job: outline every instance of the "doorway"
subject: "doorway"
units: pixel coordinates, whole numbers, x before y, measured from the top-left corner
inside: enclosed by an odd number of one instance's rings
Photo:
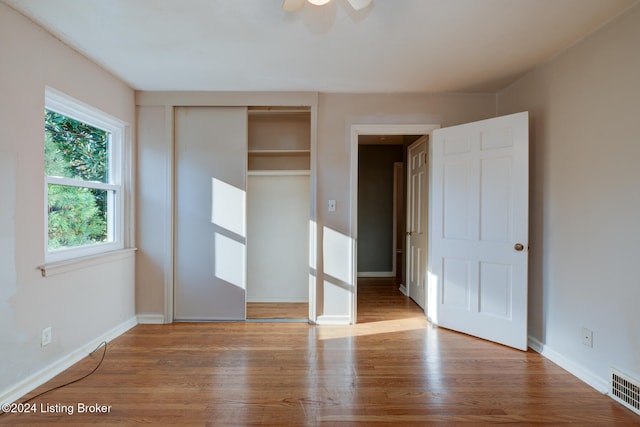
[[[431,232],[427,242],[429,289],[426,298],[427,315],[440,326],[523,350],[527,349],[527,326],[526,317],[527,295],[528,183],[528,111],[462,124],[441,129],[436,125],[420,134],[429,135],[430,140],[424,155],[429,157],[431,184],[427,191],[429,206],[427,229]],[[357,185],[357,161],[359,133],[382,134],[380,127],[384,125],[370,127],[353,125],[351,142],[352,200],[352,241],[357,242]],[[357,321],[357,282],[354,273],[353,282],[351,322]]]
[[[401,278],[402,264],[396,262],[396,254],[402,254],[404,245],[402,237],[404,233],[398,234],[395,225],[404,228],[403,214],[404,210],[404,189],[403,168],[405,153],[404,137],[400,135],[387,136],[368,135],[359,137],[358,212],[358,245],[357,252],[358,278]]]
[[[423,135],[428,134],[439,127],[438,125],[353,125],[351,131],[351,206],[353,207],[351,211],[351,233],[355,245],[354,252],[358,254],[359,236],[359,192],[358,188],[360,150],[361,142],[370,141],[377,138],[379,145],[383,136],[382,145],[392,137],[400,137],[404,153],[408,144]],[[351,323],[357,323],[357,308],[358,274],[361,270],[359,266],[360,256],[354,258],[353,278],[354,290],[352,294],[351,308]],[[406,257],[403,257],[398,270],[404,270]],[[406,207],[403,207],[402,215],[406,213]],[[404,234],[398,237],[404,241]],[[391,223],[388,228],[392,229]],[[412,135],[408,137],[403,137],[406,135]],[[407,156],[403,155],[403,159]],[[402,277],[406,277],[405,273]]]

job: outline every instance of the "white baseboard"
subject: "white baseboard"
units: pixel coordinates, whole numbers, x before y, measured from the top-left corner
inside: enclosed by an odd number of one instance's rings
[[[399,290],[403,295],[408,297],[409,295],[408,290],[404,284],[402,284],[399,286]]]
[[[530,348],[556,364],[590,386],[604,394],[608,394],[609,385],[608,381],[596,375],[592,372],[584,368],[578,364],[540,342],[540,341],[533,337],[529,336],[528,339],[528,344]]]
[[[351,320],[349,316],[329,315],[318,316],[318,317],[315,323],[318,325],[349,325]]]
[[[165,324],[164,314],[152,313],[145,313],[136,315],[138,325],[139,324]]]
[[[23,380],[14,386],[5,391],[0,394],[0,403],[11,403],[15,402],[23,396],[50,380],[84,358],[98,347],[98,345],[104,341],[109,342],[121,335],[138,324],[136,317],[132,318],[118,325],[99,337],[66,355],[44,368]]]

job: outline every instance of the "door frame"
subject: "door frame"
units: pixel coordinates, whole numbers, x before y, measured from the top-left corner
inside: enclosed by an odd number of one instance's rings
[[[357,233],[358,225],[357,221],[358,213],[358,159],[359,151],[358,136],[363,135],[429,135],[435,130],[440,128],[440,124],[352,124],[350,135],[350,212],[350,232],[352,246],[351,275],[352,290],[349,303],[350,309],[350,324],[357,324]],[[430,150],[430,144],[427,149]]]

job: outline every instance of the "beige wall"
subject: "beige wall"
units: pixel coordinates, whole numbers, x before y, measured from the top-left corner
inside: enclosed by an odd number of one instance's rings
[[[638,223],[640,216],[640,59],[640,7],[636,6],[622,17],[498,94],[498,114],[528,110],[531,115],[531,160],[530,233],[531,237],[529,311],[530,336],[542,346],[545,353],[600,389],[606,388],[609,367],[614,366],[640,378],[640,318],[638,307],[640,292],[638,269],[640,230]],[[593,349],[581,344],[582,327],[593,330]]]
[[[493,117],[495,113],[495,98],[494,94],[467,95],[461,94],[441,95],[415,94],[320,94],[318,113],[318,198],[319,206],[324,207],[327,199],[336,199],[339,209],[334,213],[329,213],[324,209],[319,209],[319,218],[323,224],[332,227],[343,233],[349,233],[350,214],[348,209],[350,202],[349,184],[350,176],[350,168],[351,126],[355,124],[439,124],[443,127]]]
[[[131,124],[135,122],[134,93],[130,88],[5,5],[0,3],[0,125],[0,353],[2,363],[0,367],[0,401],[40,370],[71,356],[74,352],[134,317],[134,262],[133,255],[111,262],[44,278],[36,267],[44,263],[45,234],[44,225],[43,128],[44,90],[47,85]],[[52,326],[52,343],[43,349],[40,344],[41,329]]]
[[[350,158],[352,125],[389,124],[438,124],[443,127],[493,117],[495,113],[495,95],[491,94],[325,94],[319,95],[318,112],[317,194],[319,236],[318,254],[322,254],[319,261],[317,312],[321,321],[340,322],[349,319],[351,308],[350,298],[351,280],[345,281],[353,265],[342,265],[340,259],[349,259],[348,246],[355,233],[351,226]],[[337,212],[328,212],[326,206],[329,199],[337,201]]]
[[[136,205],[136,242],[138,246],[138,252],[136,256],[136,313],[144,315],[155,315],[160,323],[164,321],[165,299],[165,286],[172,275],[172,254],[169,236],[172,230],[170,222],[171,207],[170,180],[172,173],[171,155],[173,140],[168,136],[167,121],[173,121],[171,110],[162,106],[138,107],[138,128],[137,173],[138,197]],[[166,116],[165,110],[169,110],[169,117]]]
[[[439,95],[385,94],[372,95],[352,94],[319,94],[317,98],[317,140],[314,145],[317,153],[312,169],[317,170],[316,179],[311,184],[317,207],[317,215],[312,218],[319,230],[317,250],[319,255],[317,280],[317,316],[347,322],[350,315],[349,288],[329,271],[325,272],[327,257],[339,258],[341,272],[349,270],[351,259],[342,255],[351,238],[350,219],[350,173],[351,124],[438,124],[445,126],[493,117],[496,107],[494,94],[443,94]],[[166,285],[171,282],[170,207],[160,211],[153,208],[167,202],[170,192],[172,137],[171,124],[165,120],[171,120],[171,105],[262,105],[288,105],[303,105],[307,100],[316,105],[315,97],[308,94],[268,94],[167,93],[142,92],[138,94],[139,127],[138,150],[139,184],[137,244],[139,248],[138,257],[136,300],[137,312],[148,316],[149,321],[161,319],[169,296],[166,292]],[[337,212],[327,212],[326,205],[328,199],[337,200]],[[337,236],[338,244],[327,243]]]

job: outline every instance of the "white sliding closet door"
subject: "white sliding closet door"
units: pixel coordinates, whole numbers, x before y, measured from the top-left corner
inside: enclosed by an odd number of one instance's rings
[[[245,209],[247,134],[247,109],[242,107],[178,107],[175,114],[176,165],[175,256],[175,286],[174,315],[176,320],[245,320],[246,276],[246,218]]]
[[[308,259],[309,237],[309,208],[310,192],[309,187],[310,179],[309,174],[293,173],[284,171],[248,175],[248,207],[247,220],[248,238],[247,301],[252,302],[308,302],[309,288],[309,264]]]

